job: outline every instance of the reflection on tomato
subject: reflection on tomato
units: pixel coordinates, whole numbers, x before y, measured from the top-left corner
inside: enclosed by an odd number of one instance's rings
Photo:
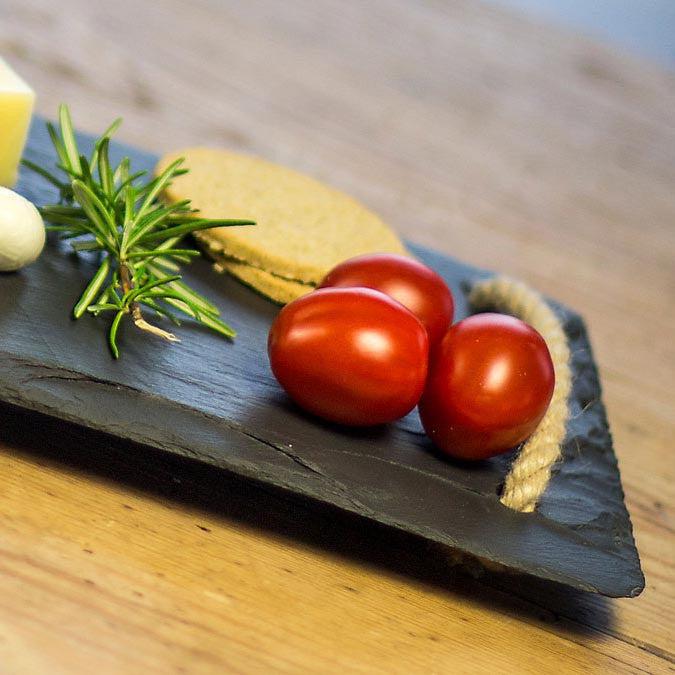
[[[376,289],[390,296],[405,306],[418,317],[428,331],[430,346],[436,345],[442,338],[452,321],[454,309],[453,297],[445,281],[433,270],[415,259],[400,255],[390,254],[368,254],[349,259],[336,266],[321,283],[320,287],[364,287]]]
[[[454,457],[472,460],[487,458],[512,448],[532,434],[547,410],[554,388],[554,369],[545,341],[533,328],[516,318],[499,314],[478,314],[458,322],[446,334],[430,365],[429,378],[418,409],[425,431],[439,449]]]
[[[397,302],[380,292],[363,288],[329,288],[315,291],[294,301],[282,309],[271,328],[268,341],[268,353],[274,375],[292,399],[303,408],[327,420],[350,425],[372,425],[392,421],[408,413],[418,402],[424,387],[428,360],[428,339],[425,329],[414,315]]]

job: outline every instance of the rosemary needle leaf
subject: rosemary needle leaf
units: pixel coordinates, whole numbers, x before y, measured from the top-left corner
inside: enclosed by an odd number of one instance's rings
[[[109,334],[109,344],[112,354],[115,359],[119,359],[119,351],[116,340],[119,326],[121,320],[125,313],[125,310],[119,310],[114,319],[111,326]]]
[[[44,219],[53,224],[69,226],[80,229],[84,232],[90,231],[90,228],[86,228],[87,224],[87,220],[76,216],[71,216],[54,212],[48,209],[40,209],[40,213],[42,214]]]
[[[27,159],[22,159],[22,164],[36,173],[40,175],[60,190],[68,186],[61,181],[56,177],[48,171],[31,161]]]
[[[168,269],[172,269],[172,271],[177,271],[171,268],[172,265],[178,266],[178,263],[183,264],[188,264],[191,262],[191,258],[198,256],[184,255],[177,253],[176,254],[156,257],[156,260],[159,261],[160,267],[162,265]],[[193,251],[195,249],[187,249]],[[177,268],[180,270],[180,267]]]
[[[51,122],[47,122],[46,126],[54,147],[57,153],[57,155],[62,165],[68,165],[68,160],[65,148],[63,143],[56,130],[55,126]]]
[[[143,176],[147,175],[147,171],[143,170],[144,171],[139,171],[133,174],[129,175],[120,182],[119,173],[116,171],[113,175],[113,183],[119,184],[115,191],[113,195],[113,199],[117,200],[119,196],[126,187]]]
[[[140,220],[143,216],[145,212],[154,201],[169,183],[175,175],[175,172],[185,159],[179,158],[172,163],[157,179],[155,179],[154,184],[147,194],[141,206],[136,215],[136,220]]]
[[[220,314],[218,308],[212,303],[204,297],[192,289],[180,279],[169,283],[167,287],[172,290],[176,291],[185,297],[192,303],[216,315]],[[149,271],[157,276],[165,276],[162,271],[157,269],[154,265],[150,264],[148,266]]]
[[[203,219],[194,219],[190,222],[150,233],[145,235],[139,239],[139,243],[143,244],[154,241],[160,241],[164,239],[176,236],[180,236],[200,230],[209,229],[216,227],[227,226],[255,225],[255,221],[243,220],[221,220],[215,221]]]
[[[138,302],[150,308],[154,311],[160,316],[167,318],[175,325],[178,326],[182,325],[180,320],[175,314],[164,307],[160,305],[153,299],[149,297],[145,297]]]
[[[88,185],[95,187],[92,176],[91,168],[87,159],[84,155],[80,155],[80,176],[83,182]]]
[[[119,307],[117,305],[109,303],[97,303],[87,307],[87,311],[96,315],[103,311],[119,310]]]
[[[72,236],[81,236],[87,233],[87,231],[74,225],[46,225],[45,228],[47,231],[62,232],[67,233],[61,238],[68,238]],[[79,230],[75,233],[74,230]]]
[[[122,123],[122,118],[117,118],[106,130],[95,144],[93,152],[89,163],[93,166],[97,164],[98,160],[98,156],[101,147],[104,141],[109,139],[116,131]]]
[[[99,177],[103,193],[109,198],[113,198],[113,193],[114,185],[113,176],[109,161],[109,138],[104,136],[101,143],[100,142],[97,158],[97,165]]]
[[[175,275],[161,279],[155,280],[146,284],[142,287],[130,290],[123,298],[123,302],[130,303],[140,296],[145,296],[150,291],[155,288],[166,284],[181,278],[179,275]]]
[[[115,183],[121,182],[123,186],[127,182],[131,180],[130,171],[130,159],[126,157],[121,160],[121,161],[117,168],[114,170],[113,176]],[[139,172],[140,175],[144,175],[148,172]]]
[[[109,274],[110,268],[110,261],[107,256],[102,262],[99,268],[83,293],[80,299],[73,309],[73,315],[75,319],[79,319],[91,304],[99,293]]]
[[[101,250],[105,248],[101,242],[97,240],[84,240],[80,241],[71,243],[71,246],[74,251],[92,251]]]
[[[95,304],[107,304],[110,296],[110,289],[108,286],[101,294],[96,300]]]
[[[169,283],[169,288],[176,290],[189,300],[190,302],[207,311],[215,315],[219,314],[218,308],[188,286],[180,280]]]
[[[72,181],[72,188],[74,196],[82,206],[91,223],[95,226],[95,230],[102,238],[110,243],[111,250],[115,245],[110,240],[113,228],[116,232],[116,228],[112,220],[110,214],[98,198],[86,184],[79,180]]]
[[[68,162],[68,166],[77,173],[81,172],[80,156],[78,150],[73,130],[71,117],[68,107],[63,104],[59,105],[59,119],[61,130],[63,145]]]
[[[199,251],[192,249],[167,249],[169,250],[151,251],[133,251],[127,254],[127,258],[131,259],[138,258],[149,258],[166,256],[168,257],[172,257],[176,256],[199,257],[200,255]]]
[[[158,257],[154,259],[154,264],[162,268],[162,274],[165,270],[172,272],[180,272],[180,267],[177,263],[172,260]]]
[[[62,230],[63,233],[60,238],[64,241],[81,237],[85,235],[90,234],[90,232],[81,228],[77,227],[71,227],[70,231],[66,230]]]
[[[203,313],[199,313],[199,321],[216,332],[230,339],[236,337],[236,331],[216,317]],[[186,313],[191,314],[191,308],[184,301],[173,298],[167,297],[165,301],[175,307]],[[197,318],[195,314],[191,315]],[[188,309],[186,310],[186,304]]]
[[[237,334],[233,328],[218,318],[207,316],[203,316],[201,321],[205,326],[229,339],[234,339]]]
[[[129,235],[125,244],[125,250],[136,244],[142,237],[160,224],[175,210],[171,207],[159,207],[132,225],[131,229],[133,233]]]

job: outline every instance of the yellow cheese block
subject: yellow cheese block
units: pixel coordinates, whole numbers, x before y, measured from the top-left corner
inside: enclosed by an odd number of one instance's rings
[[[0,58],[0,185],[10,187],[14,185],[17,179],[18,167],[25,143],[34,105],[35,95],[28,85]]]

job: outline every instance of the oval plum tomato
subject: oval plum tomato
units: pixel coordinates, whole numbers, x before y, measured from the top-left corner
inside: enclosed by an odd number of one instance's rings
[[[546,343],[539,333],[522,321],[507,315],[486,313],[472,316],[457,323],[448,331],[432,360],[427,384],[419,406],[420,415],[425,431],[439,449],[451,456],[468,460],[486,459],[514,447],[532,434],[547,410],[554,388],[554,369]]]
[[[368,254],[349,259],[336,266],[323,280],[319,287],[365,287],[378,290],[397,300],[415,314],[427,329],[430,345],[434,346],[439,343],[452,321],[454,310],[454,302],[452,294],[444,280],[433,270],[415,259],[395,254]]]
[[[330,421],[357,426],[373,425],[392,421],[406,414],[415,407],[423,391],[428,366],[428,339],[425,329],[414,315],[397,302],[380,292],[363,288],[332,288],[315,291],[294,301],[282,309],[271,328],[268,340],[268,352],[273,373],[290,397],[304,409]]]

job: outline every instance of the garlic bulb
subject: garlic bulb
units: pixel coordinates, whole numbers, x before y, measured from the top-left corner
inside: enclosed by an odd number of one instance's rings
[[[12,190],[0,186],[0,272],[15,271],[35,261],[43,250],[45,239],[45,228],[41,215],[32,203]]]

